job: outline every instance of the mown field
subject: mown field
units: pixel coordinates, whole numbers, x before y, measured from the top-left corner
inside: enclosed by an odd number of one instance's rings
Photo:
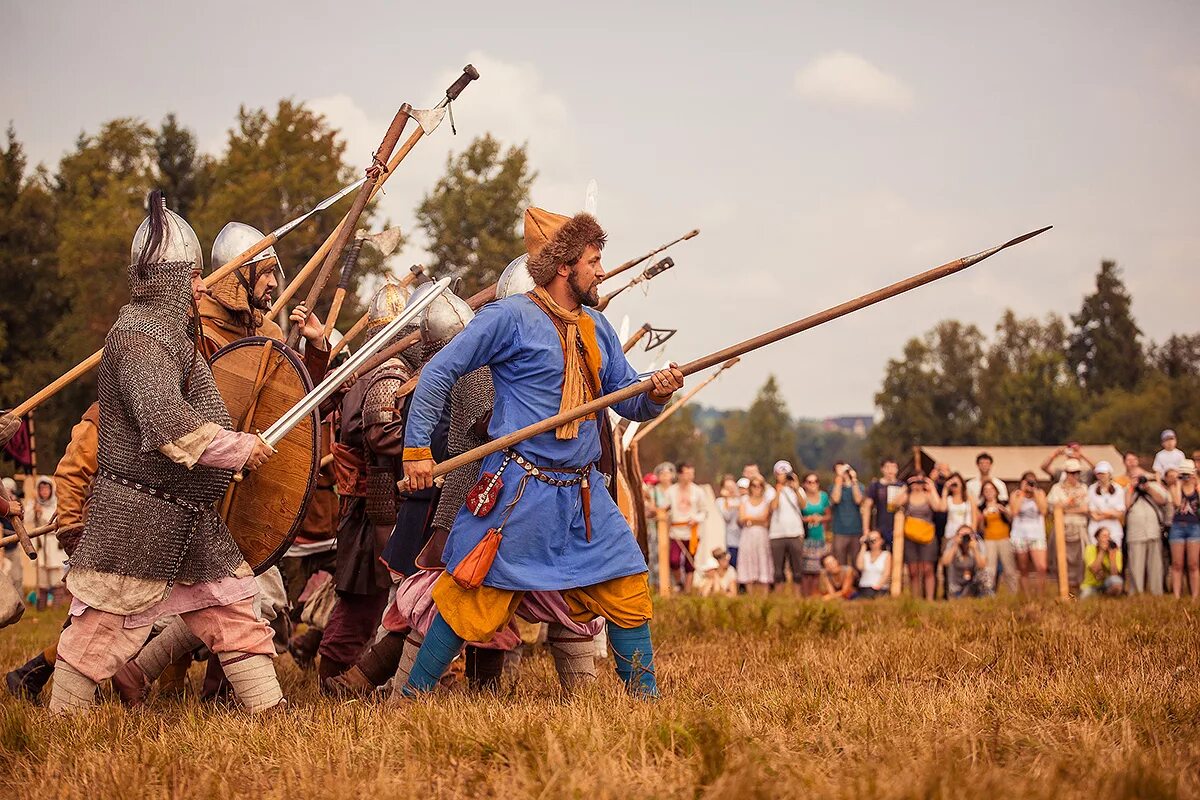
[[[1002,598],[951,604],[902,600],[836,605],[781,599],[721,601],[681,598],[660,604],[655,631],[663,699],[653,704],[626,698],[607,668],[596,688],[566,702],[558,696],[549,654],[536,653],[498,697],[452,691],[395,709],[372,702],[327,702],[285,656],[277,663],[293,708],[283,717],[255,721],[235,710],[202,706],[194,699],[155,702],[146,710],[126,711],[111,701],[91,716],[63,721],[5,695],[0,700],[0,797],[97,800],[101,798],[207,798],[574,797],[578,798],[807,797],[862,798],[1163,798],[1200,797],[1200,608],[1168,599],[1137,598],[1067,605]],[[0,633],[0,665],[9,670],[56,635],[61,615],[29,613],[26,620]]]

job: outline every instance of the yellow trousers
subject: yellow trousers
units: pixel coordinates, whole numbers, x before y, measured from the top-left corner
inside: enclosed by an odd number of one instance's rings
[[[462,589],[448,573],[444,573],[435,584],[432,594],[439,613],[456,634],[467,641],[487,642],[510,622],[525,592],[482,586],[473,590]],[[599,616],[622,628],[634,628],[652,619],[652,607],[647,572],[613,579],[595,585],[561,591],[572,619],[585,623]]]

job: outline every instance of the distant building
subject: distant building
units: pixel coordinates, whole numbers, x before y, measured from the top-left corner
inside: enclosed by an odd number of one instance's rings
[[[851,415],[826,418],[822,422],[823,429],[830,432],[841,431],[859,436],[865,436],[874,423],[874,417],[869,415]]]

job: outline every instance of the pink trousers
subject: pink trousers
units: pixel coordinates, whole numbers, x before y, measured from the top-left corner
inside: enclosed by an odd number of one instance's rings
[[[61,633],[58,648],[58,656],[91,680],[99,682],[111,677],[139,652],[151,632],[152,625],[125,628],[126,617],[88,607],[82,614],[71,617],[71,624]],[[232,652],[262,654],[274,657],[273,631],[254,614],[253,597],[222,606],[213,606],[179,614],[191,632],[215,654]]]

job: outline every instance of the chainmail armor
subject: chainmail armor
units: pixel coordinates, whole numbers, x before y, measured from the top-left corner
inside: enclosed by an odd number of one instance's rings
[[[451,414],[447,446],[448,455],[454,457],[486,443],[488,439],[476,432],[476,424],[493,409],[495,394],[490,368],[485,366],[468,373],[457,381],[450,394]],[[446,475],[432,523],[435,527],[450,529],[471,488],[478,480],[482,463],[482,458],[456,469]]]
[[[73,568],[168,582],[205,582],[231,576],[244,559],[213,505],[225,494],[232,472],[196,465],[191,470],[160,453],[159,448],[212,422],[229,429],[232,423],[205,359],[197,357],[189,314],[191,262],[162,262],[145,267],[145,277],[130,267],[131,302],[123,308],[107,336],[97,379],[99,407],[98,466],[85,533],[72,561]]]
[[[385,362],[372,373],[371,382],[363,400],[362,416],[364,430],[369,426],[393,422],[401,417],[403,400],[396,396],[411,374],[403,361],[393,358]],[[398,479],[397,471],[393,468],[373,463],[379,459],[368,458],[366,514],[376,524],[395,524],[397,493],[396,483]]]

